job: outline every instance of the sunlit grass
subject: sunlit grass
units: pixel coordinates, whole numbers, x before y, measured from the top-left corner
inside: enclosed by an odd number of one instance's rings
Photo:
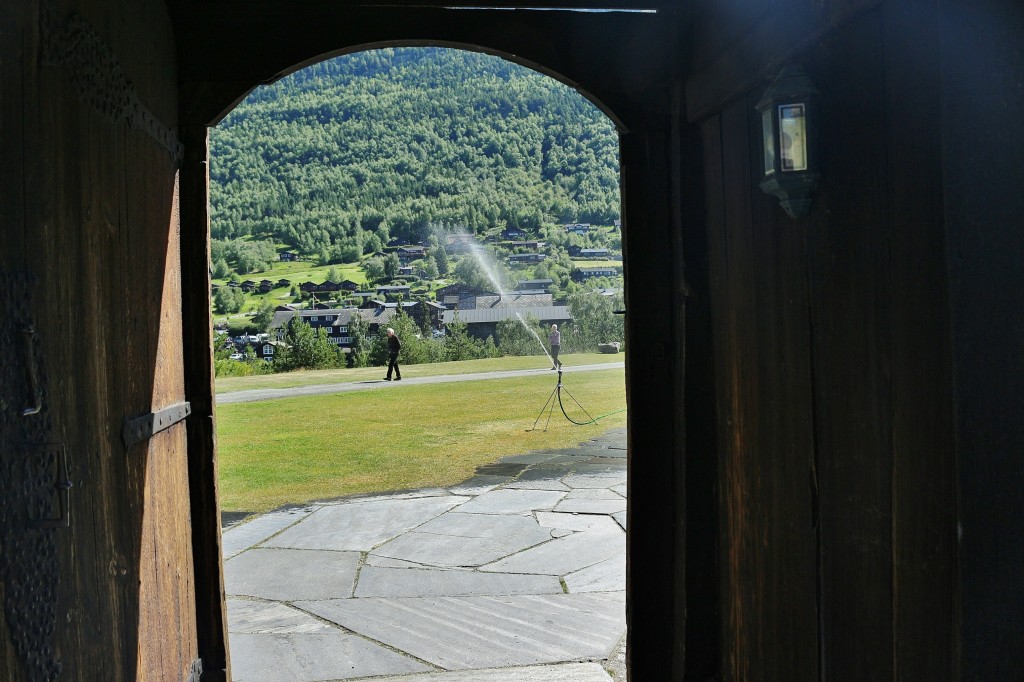
[[[589,426],[576,426],[567,421],[556,406],[547,431],[543,432],[547,411],[535,431],[529,431],[555,386],[555,373],[527,377],[427,385],[398,385],[388,389],[224,405],[217,408],[221,505],[225,511],[264,511],[284,505],[355,494],[453,485],[472,476],[476,467],[504,456],[538,449],[570,447],[625,423],[624,369],[612,369],[565,375],[564,386],[593,417],[614,413]],[[566,395],[566,408],[577,421],[586,419]]]

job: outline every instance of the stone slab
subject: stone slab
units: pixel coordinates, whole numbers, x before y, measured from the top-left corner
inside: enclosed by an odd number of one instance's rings
[[[570,574],[563,577],[569,593],[594,592],[605,592],[622,590],[626,580],[626,555],[623,553],[612,558]]]
[[[570,491],[569,487],[560,482],[561,477],[568,474],[571,470],[567,469],[552,470],[545,468],[533,468],[526,471],[515,480],[503,485],[507,489],[529,489],[563,491]]]
[[[243,553],[225,562],[225,590],[228,595],[239,595],[286,601],[301,599],[317,599],[350,597],[353,591],[356,572],[361,555],[356,552],[329,552],[302,550],[256,548]]]
[[[612,486],[609,489],[615,492],[623,497],[627,497],[627,486],[626,482],[621,484]]]
[[[551,539],[549,530],[540,527],[532,517],[487,515],[450,512],[375,549],[371,554],[438,567],[476,567]]]
[[[620,526],[624,530],[626,530],[626,518],[627,512],[624,511],[612,514],[612,516]]]
[[[365,565],[384,568],[425,568],[423,564],[369,554],[365,559]]]
[[[281,603],[239,599],[227,599],[228,623],[228,631],[233,635],[237,633],[260,634],[307,634],[334,631],[333,627],[308,614]]]
[[[567,476],[562,479],[563,483],[574,489],[608,489],[615,485],[619,485],[625,482],[626,478],[626,473],[625,469],[616,469],[597,472],[578,472]]]
[[[445,493],[444,495],[416,498],[376,498],[326,506],[267,542],[265,546],[270,547],[343,551],[367,551],[405,532],[421,525],[470,499]]]
[[[606,489],[581,488],[572,490],[555,508],[555,512],[572,512],[588,514],[612,514],[626,511],[626,499],[614,492]]]
[[[535,510],[544,510],[551,509],[564,497],[564,493],[555,491],[514,489],[500,489],[482,494],[460,506],[459,513],[487,514],[527,514]]]
[[[557,577],[546,575],[528,575],[485,573],[474,571],[430,569],[384,568],[364,566],[360,572],[355,592],[356,598],[491,595],[540,594],[562,593],[562,587]],[[625,584],[624,575],[618,589]]]
[[[610,682],[612,679],[598,663],[573,663],[565,664],[466,671],[456,672],[416,674],[408,676],[380,678],[372,682]]]
[[[456,495],[473,496],[481,494],[490,491],[507,482],[509,478],[505,476],[485,475],[477,475],[458,484],[447,489],[451,493]]]
[[[582,532],[556,539],[497,561],[482,567],[481,570],[488,571],[529,574],[531,573],[563,576],[593,565],[625,552],[625,534],[619,530],[612,532]]]
[[[568,594],[491,597],[476,596],[403,599],[365,599],[301,602],[298,606],[346,628],[447,670],[517,666],[607,658],[625,630],[624,593],[615,593]]]
[[[574,531],[599,531],[610,532],[619,530],[619,526],[611,517],[602,515],[549,512],[537,512],[536,516],[539,524],[544,527]]]
[[[233,526],[222,534],[222,551],[224,559],[228,559],[251,547],[255,546],[283,530],[309,516],[313,510],[309,509],[293,509],[268,513],[251,519]]]
[[[309,634],[256,634],[240,633],[231,636],[230,651],[233,682],[311,682],[430,671],[428,666],[359,637],[339,631]]]

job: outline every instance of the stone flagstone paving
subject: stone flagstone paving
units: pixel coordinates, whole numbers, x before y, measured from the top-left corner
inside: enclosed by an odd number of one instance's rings
[[[481,468],[474,478],[454,487],[348,499],[273,512],[239,523],[223,532],[230,654],[234,682],[306,682],[373,678],[381,682],[608,682],[618,659],[625,629],[625,429],[615,429],[577,448],[512,456]]]

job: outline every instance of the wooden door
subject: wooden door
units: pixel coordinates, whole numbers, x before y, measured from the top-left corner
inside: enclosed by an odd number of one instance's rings
[[[0,150],[2,154],[0,232],[0,342],[6,353],[0,377],[0,516],[0,652],[0,679],[18,680],[81,679],[197,680],[199,671],[186,432],[188,421],[175,421],[153,436],[133,431],[130,420],[183,403],[178,174],[182,155],[174,130],[177,107],[173,40],[162,3],[121,0],[51,3],[45,0],[13,0],[0,7]]]

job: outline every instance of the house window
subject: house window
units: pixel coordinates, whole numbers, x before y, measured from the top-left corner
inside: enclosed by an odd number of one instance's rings
[[[265,345],[263,348],[263,353],[266,357],[267,356],[273,355],[274,351],[273,347],[270,345]]]
[[[334,320],[335,319],[334,316],[326,316],[325,319],[328,322],[330,322]]]
[[[332,327],[328,327],[327,330],[327,334],[329,335],[333,335],[334,333],[334,328]]]
[[[348,331],[348,327],[346,326],[342,326],[338,328],[339,333],[347,333]]]
[[[319,321],[319,317],[317,316],[313,316],[310,318],[311,322],[315,322]]]

